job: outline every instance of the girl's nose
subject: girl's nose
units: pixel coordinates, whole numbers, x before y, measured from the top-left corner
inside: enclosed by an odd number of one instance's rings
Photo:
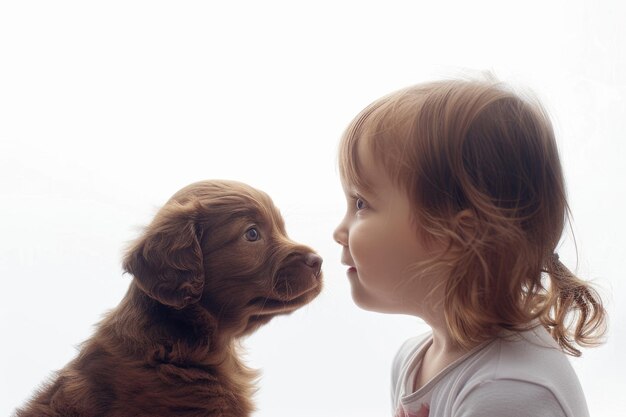
[[[343,246],[347,246],[348,236],[347,228],[345,225],[345,218],[337,227],[334,231],[333,233],[333,237],[335,241],[339,244]]]

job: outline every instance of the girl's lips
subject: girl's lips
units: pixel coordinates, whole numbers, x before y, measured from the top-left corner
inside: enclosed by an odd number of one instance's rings
[[[347,271],[347,272],[351,273],[349,272],[356,272],[356,268],[354,267],[349,267]]]

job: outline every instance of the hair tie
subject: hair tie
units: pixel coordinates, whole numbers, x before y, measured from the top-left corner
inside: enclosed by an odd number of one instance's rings
[[[560,265],[559,256],[557,253],[552,253],[548,258],[548,265],[551,265],[553,269],[554,268],[560,268],[559,263]]]

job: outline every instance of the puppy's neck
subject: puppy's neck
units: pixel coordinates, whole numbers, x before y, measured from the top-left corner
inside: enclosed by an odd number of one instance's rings
[[[140,355],[149,361],[164,362],[187,366],[191,365],[208,366],[222,363],[235,353],[233,337],[225,332],[219,331],[216,319],[199,305],[192,305],[180,310],[161,304],[144,293],[132,282],[127,293],[114,312],[110,313],[102,324],[101,329],[114,334],[121,348],[135,355]]]

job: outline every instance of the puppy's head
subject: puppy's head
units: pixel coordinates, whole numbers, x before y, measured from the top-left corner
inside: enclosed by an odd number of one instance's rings
[[[140,238],[129,249],[123,261],[123,268],[133,275],[137,286],[147,295],[160,303],[179,310],[192,305],[202,307],[217,318],[220,328],[236,329],[239,334],[248,333],[280,314],[287,314],[308,303],[321,292],[321,258],[312,249],[288,239],[282,217],[267,195],[245,184],[231,181],[204,181],[187,186],[175,194],[162,208]]]

